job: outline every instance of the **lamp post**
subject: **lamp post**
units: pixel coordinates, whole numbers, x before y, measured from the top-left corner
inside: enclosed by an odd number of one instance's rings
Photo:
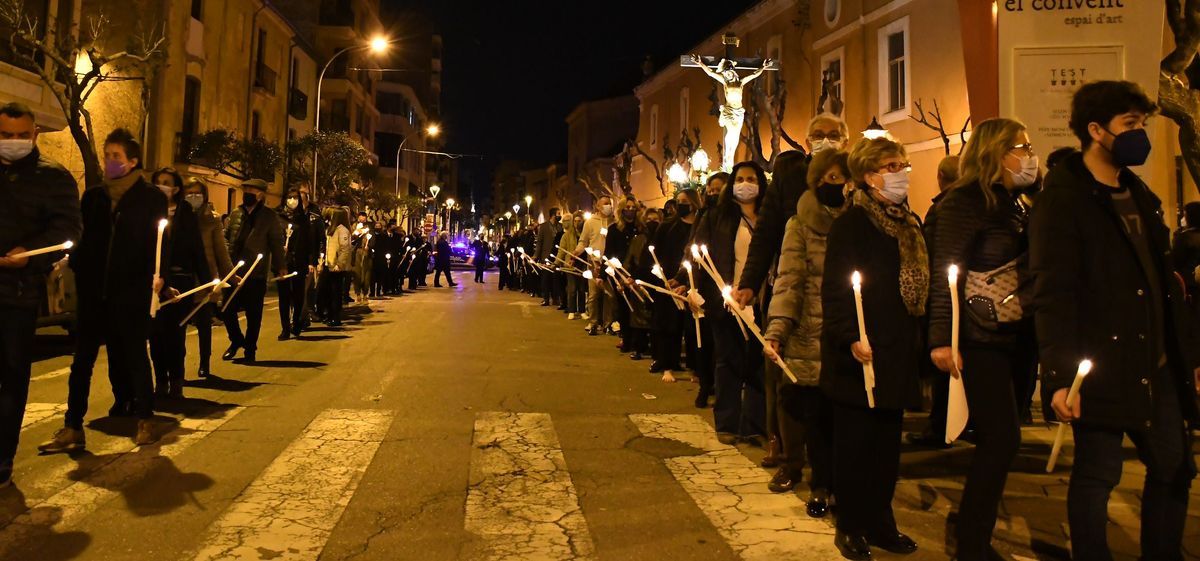
[[[345,47],[338,51],[326,62],[321,71],[317,82],[316,111],[314,126],[314,134],[320,132],[320,109],[322,93],[322,83],[326,72],[333,61],[343,54],[355,50],[368,50],[377,55],[385,53],[392,41],[382,36],[377,36],[366,45],[353,45]],[[319,148],[315,143],[314,148],[312,185],[314,198],[316,197],[318,188],[317,171]]]
[[[877,117],[873,117],[869,126],[862,133],[865,138],[872,140],[889,136],[889,131],[878,123]]]
[[[455,204],[455,200],[449,197],[445,203],[446,211],[446,218],[444,223],[446,231],[447,231],[453,234],[451,223],[451,211]]]
[[[532,224],[532,219],[531,214],[533,197],[530,195],[526,195],[525,198],[526,206],[527,224]]]
[[[395,191],[397,196],[399,196],[399,179],[400,161],[401,153],[409,137],[407,135],[402,141],[396,151],[395,170]],[[437,136],[440,130],[439,126],[435,124],[432,124],[425,129],[426,137],[429,138]],[[421,184],[425,184],[423,180]]]

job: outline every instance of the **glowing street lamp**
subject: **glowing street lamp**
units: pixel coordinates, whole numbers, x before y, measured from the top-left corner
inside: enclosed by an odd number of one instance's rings
[[[343,54],[353,50],[366,50],[377,56],[386,53],[394,41],[384,36],[380,35],[370,40],[367,44],[351,45],[343,48],[332,55],[323,67],[319,75],[317,83],[316,109],[314,119],[314,133],[320,131],[322,84],[326,72],[334,60]],[[318,150],[314,146],[312,187],[315,195],[319,187],[317,178]]]
[[[519,203],[513,205],[513,213],[515,214],[519,214],[520,208],[520,207]]]
[[[525,197],[526,207],[530,209],[532,202],[533,198],[530,194]]]
[[[429,192],[431,193],[432,197],[436,199],[441,189],[438,185],[434,184],[429,187]]]
[[[667,173],[669,181],[676,184],[686,184],[688,181],[688,174],[680,164],[677,162],[671,165]]]
[[[429,125],[426,130],[426,132],[429,137],[437,137],[440,133],[440,126],[435,123]]]
[[[710,164],[710,159],[707,153],[702,147],[698,147],[691,157],[691,165],[694,172],[703,172],[708,171]]]
[[[384,54],[389,48],[390,42],[386,37],[379,35],[372,39],[369,44],[369,49],[375,54]]]
[[[862,133],[865,138],[872,140],[887,137],[889,133],[887,129],[881,126],[878,122],[876,117],[873,117],[869,126]]]

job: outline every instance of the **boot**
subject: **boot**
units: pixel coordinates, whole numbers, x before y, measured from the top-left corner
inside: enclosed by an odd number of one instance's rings
[[[48,454],[66,452],[85,449],[86,444],[84,431],[80,429],[76,429],[64,426],[54,433],[52,439],[38,446],[38,451]]]
[[[774,468],[779,466],[782,462],[782,456],[781,443],[776,435],[770,435],[767,446],[767,453],[761,462],[761,466],[765,468]]]
[[[142,419],[138,421],[137,429],[137,433],[134,439],[134,444],[138,446],[144,446],[154,444],[158,439],[153,430],[153,424],[151,420],[147,419]]]

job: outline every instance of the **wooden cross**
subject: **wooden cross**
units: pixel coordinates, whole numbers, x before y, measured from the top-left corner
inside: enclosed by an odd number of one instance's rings
[[[747,58],[736,58],[734,51],[740,44],[740,39],[731,32],[725,34],[721,40],[725,48],[725,53],[723,57],[707,56],[701,56],[704,65],[714,70],[718,69],[719,63],[723,60],[728,60],[735,63],[734,70],[758,70],[763,67],[764,59],[759,57]],[[690,55],[681,55],[680,67],[700,67],[691,60]],[[773,60],[770,66],[766,67],[766,71],[777,71],[781,69],[778,60]]]

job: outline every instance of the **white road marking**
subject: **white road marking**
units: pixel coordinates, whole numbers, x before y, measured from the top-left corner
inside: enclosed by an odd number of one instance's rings
[[[738,556],[745,561],[788,559],[836,559],[840,556],[833,543],[834,530],[829,522],[808,517],[802,500],[794,493],[775,494],[766,489],[771,475],[757,466],[733,447],[719,443],[711,426],[695,415],[646,414],[629,416],[643,436],[679,441],[704,452],[698,455],[669,458],[665,462],[671,473],[704,513]]]
[[[566,560],[594,558],[594,548],[550,415],[538,413],[482,412],[476,417],[464,526],[466,530],[481,537],[482,544],[468,553],[467,558],[495,560]]]
[[[67,407],[65,403],[27,403],[22,423],[21,429],[23,430],[33,425],[64,413]]]
[[[131,453],[123,453],[114,460],[40,502],[29,501],[27,511],[18,516],[0,531],[0,558],[8,559],[14,548],[21,545],[28,545],[30,540],[45,537],[49,529],[75,527],[85,517],[119,495],[123,490],[139,481],[165,459],[174,458],[238,415],[245,408],[237,407],[223,412],[222,417],[201,419],[181,419],[178,428],[163,436],[158,444],[143,447]],[[77,465],[64,466],[68,472],[77,469]],[[123,441],[123,445],[127,447],[130,441]],[[43,485],[49,480],[41,479]]]
[[[56,378],[70,373],[70,367],[67,366],[45,373],[31,377],[30,382]]]
[[[318,558],[336,524],[348,505],[362,477],[387,433],[393,418],[392,411],[363,409],[359,410],[327,410],[318,415],[304,430],[236,499],[207,531],[195,560],[268,559],[280,561],[314,560]]]

